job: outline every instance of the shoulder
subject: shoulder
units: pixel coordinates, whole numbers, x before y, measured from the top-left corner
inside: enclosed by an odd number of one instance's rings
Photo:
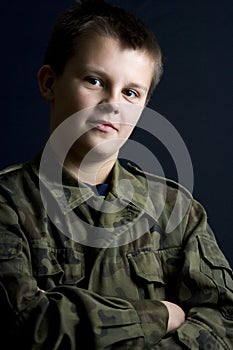
[[[142,186],[147,187],[148,198],[147,203],[147,207],[150,208],[150,211],[157,220],[162,230],[169,233],[180,227],[187,227],[187,225],[193,225],[202,219],[202,217],[206,217],[206,213],[204,207],[195,199],[193,197],[192,193],[186,188],[177,182],[173,180],[143,171],[136,166],[128,163],[128,170]]]
[[[21,171],[24,166],[24,163],[16,163],[18,164],[13,164],[6,167],[0,170],[0,178],[4,178],[4,176],[8,176],[13,175],[19,171]]]
[[[0,170],[0,181],[8,180],[12,179],[12,180],[16,178],[16,177],[20,177],[24,174],[28,167],[28,163],[24,162],[26,163],[18,163],[10,165]]]
[[[187,188],[176,181],[165,177],[159,176],[155,174],[148,172],[144,171],[136,166],[136,165],[129,162],[127,164],[127,170],[139,180],[142,184],[149,186],[151,190],[155,190],[160,192],[165,190],[167,194],[171,194],[175,195],[179,194],[190,199],[193,198],[191,193]]]
[[[2,190],[5,189],[9,189],[12,191],[17,188],[23,187],[24,182],[25,183],[29,184],[29,179],[32,178],[32,172],[31,161],[28,161],[28,162],[13,164],[5,168],[0,170],[0,187]]]
[[[156,219],[159,230],[165,234],[169,246],[172,244],[176,245],[177,243],[182,244],[183,240],[189,237],[189,233],[198,230],[202,232],[207,232],[207,212],[201,203],[195,199],[190,191],[176,181],[143,171],[134,165],[128,164],[128,171],[140,182],[142,186],[147,186],[148,190],[148,199],[146,205],[149,213]],[[169,233],[176,233],[173,235],[166,235]]]

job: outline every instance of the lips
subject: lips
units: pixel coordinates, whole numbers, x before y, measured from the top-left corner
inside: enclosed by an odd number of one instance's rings
[[[95,128],[101,131],[105,132],[109,132],[118,131],[117,127],[115,125],[108,121],[104,120],[93,120],[92,119],[91,124],[93,124]]]

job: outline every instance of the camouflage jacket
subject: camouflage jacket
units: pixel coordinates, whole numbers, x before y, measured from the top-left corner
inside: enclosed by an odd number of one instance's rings
[[[39,158],[26,163],[10,167],[2,171],[0,177],[0,309],[1,349],[42,349],[46,350],[105,349],[131,349],[135,350],[150,349],[194,349],[233,350],[233,287],[232,270],[218,246],[214,236],[209,227],[204,209],[185,189],[179,187],[175,182],[144,173],[130,164],[126,170],[117,160],[113,170],[110,187],[105,197],[97,195],[92,188],[84,184],[80,184],[64,171],[63,188],[44,172],[39,183]],[[167,334],[168,310],[160,300],[168,300],[181,306],[186,315],[186,321],[177,329]]]

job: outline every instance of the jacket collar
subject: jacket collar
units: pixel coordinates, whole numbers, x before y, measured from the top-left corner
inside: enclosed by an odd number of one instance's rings
[[[98,197],[100,200],[105,201],[103,197],[101,198],[95,193],[91,187],[84,183],[80,182],[75,178],[64,168],[62,171],[62,184],[57,181],[56,174],[57,167],[62,165],[53,153],[53,166],[51,172],[51,166],[47,167],[43,166],[43,172],[40,168],[42,151],[33,158],[29,163],[32,169],[39,179],[41,192],[43,196],[44,191],[49,194],[55,199],[63,214],[67,214],[88,200],[92,197]],[[150,196],[149,183],[146,177],[142,171],[138,171],[138,169],[130,163],[127,164],[127,168],[122,166],[118,159],[113,166],[111,180],[108,193],[106,197],[106,201],[110,201],[117,198],[125,205],[130,204],[132,209],[134,206],[136,211],[145,212],[154,219],[156,216],[155,209]]]

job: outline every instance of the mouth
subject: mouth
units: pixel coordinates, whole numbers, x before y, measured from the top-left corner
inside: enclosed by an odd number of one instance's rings
[[[103,132],[107,133],[111,133],[117,131],[118,131],[118,129],[115,125],[108,121],[104,120],[92,120],[91,123],[94,127],[96,129]]]

